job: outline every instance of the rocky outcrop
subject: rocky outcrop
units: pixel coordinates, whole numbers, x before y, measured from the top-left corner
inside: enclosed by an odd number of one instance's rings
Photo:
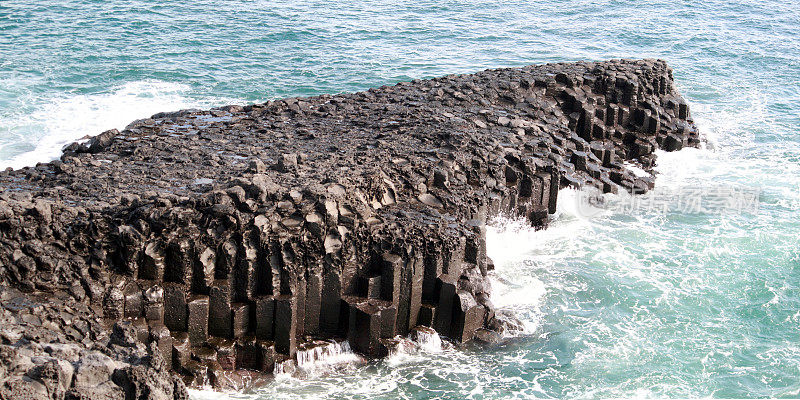
[[[0,272],[3,320],[0,326],[0,398],[185,398],[185,384],[218,383],[228,370],[270,371],[277,362],[294,357],[299,347],[318,339],[345,338],[355,351],[374,358],[386,354],[394,339],[417,326],[428,326],[454,341],[489,340],[511,323],[507,313],[495,313],[487,273],[493,267],[484,245],[487,219],[502,214],[527,217],[533,226],[544,227],[555,210],[559,187],[588,185],[602,190],[642,192],[653,186],[653,177],[638,177],[625,167],[624,161],[652,171],[656,149],[674,150],[698,144],[699,136],[665,62],[656,60],[618,61],[595,63],[552,64],[401,83],[358,93],[278,100],[262,104],[158,114],[66,148],[61,160],[0,174]]]

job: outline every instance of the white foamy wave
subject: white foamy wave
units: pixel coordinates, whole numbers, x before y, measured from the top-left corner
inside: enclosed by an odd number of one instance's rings
[[[287,360],[279,361],[275,362],[273,373],[276,379],[282,379],[291,378],[297,371],[297,363],[295,359],[285,359]]]
[[[295,357],[287,360],[276,362],[274,369],[274,377],[279,380],[306,379],[310,377],[318,377],[344,370],[351,370],[365,363],[366,359],[352,351],[347,341],[317,340],[304,343],[299,346]]]
[[[419,348],[425,351],[435,353],[441,352],[444,348],[444,343],[439,335],[435,330],[428,328],[420,327],[415,330],[413,339]]]
[[[389,354],[385,360],[387,365],[394,367],[412,362],[419,362],[433,355],[439,355],[445,351],[454,349],[452,344],[442,340],[438,333],[434,329],[422,326],[418,326],[405,338],[398,336],[395,337],[396,344],[391,349]]]
[[[649,173],[640,167],[632,163],[626,161],[625,163],[624,161],[624,167],[631,171],[637,177],[646,177],[650,176],[650,173]]]
[[[229,397],[223,393],[215,391],[212,389],[191,389],[191,387],[188,391],[191,399],[198,400],[217,400],[226,399]]]
[[[334,342],[336,341],[315,341],[299,349],[296,356],[298,368],[308,371],[313,370],[325,369],[329,368],[333,365],[363,362],[363,358],[352,351],[348,341]]]
[[[514,262],[524,261],[531,254],[531,250],[561,238],[574,236],[586,223],[581,221],[577,218],[576,202],[575,198],[579,192],[574,189],[561,189],[559,193],[556,214],[550,217],[554,222],[546,229],[536,231],[524,218],[497,218],[491,221],[487,230],[487,253],[495,264],[497,273],[502,275],[507,272],[513,272]],[[529,260],[533,263],[540,265],[534,260]]]
[[[730,151],[732,147],[753,147],[755,134],[751,128],[768,123],[767,94],[757,89],[752,89],[742,94],[745,105],[738,105],[734,107],[720,107],[716,104],[696,103],[690,102],[693,118],[699,130],[705,139],[709,149],[717,149],[720,144],[724,149]]]
[[[82,95],[73,95],[44,101],[30,113],[7,115],[0,117],[0,124],[19,137],[34,149],[0,161],[0,168],[12,167],[16,169],[34,165],[39,162],[47,162],[60,157],[62,148],[72,142],[88,136],[93,136],[109,129],[121,129],[134,120],[148,117],[158,112],[179,110],[189,108],[201,108],[233,102],[226,99],[197,99],[189,96],[191,88],[187,85],[157,81],[147,80],[127,83],[117,87],[106,93]],[[0,142],[0,146],[18,145],[20,143],[4,143]]]
[[[528,222],[521,219],[497,218],[489,226],[487,232],[487,253],[495,265],[495,269],[490,276],[493,288],[492,301],[498,310],[506,309],[512,311],[521,321],[524,327],[522,331],[513,332],[510,336],[533,334],[541,324],[541,306],[547,292],[545,285],[530,271],[548,268],[548,259],[532,253],[531,249],[540,248],[554,235],[567,234],[563,229],[535,231]]]

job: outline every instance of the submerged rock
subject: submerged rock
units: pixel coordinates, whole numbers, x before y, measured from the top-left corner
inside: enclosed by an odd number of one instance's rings
[[[231,385],[236,368],[264,372],[290,369],[306,363],[313,340],[343,338],[356,351],[373,358],[391,352],[398,335],[436,333],[457,342],[498,340],[503,331],[519,329],[520,322],[493,307],[487,273],[494,267],[486,254],[486,220],[500,214],[526,217],[536,228],[544,228],[555,209],[560,187],[593,186],[605,192],[641,192],[652,187],[652,176],[638,176],[626,168],[626,162],[652,174],[656,149],[675,150],[700,143],[686,104],[674,89],[671,71],[662,60],[616,61],[593,63],[551,64],[405,82],[357,93],[271,101],[265,104],[163,113],[68,147],[59,161],[0,174],[0,290],[3,312],[0,327],[0,396],[40,398],[186,398],[185,383]]]

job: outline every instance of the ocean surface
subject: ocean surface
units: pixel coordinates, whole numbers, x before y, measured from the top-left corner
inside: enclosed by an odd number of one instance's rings
[[[302,379],[282,375],[261,388],[243,393],[191,392],[194,398],[301,399],[465,399],[641,397],[800,397],[800,37],[800,3],[769,0],[727,1],[444,1],[402,2],[380,1],[116,1],[84,0],[39,2],[0,0],[0,168],[31,165],[58,157],[62,145],[161,111],[257,102],[275,98],[352,91],[419,78],[547,62],[653,57],[666,59],[708,143],[706,148],[659,155],[658,192],[637,203],[620,195],[609,199],[602,211],[585,208],[583,193],[562,190],[557,214],[549,230],[534,232],[518,221],[495,220],[489,235],[489,253],[497,265],[493,297],[497,305],[517,311],[528,329],[499,346],[431,347],[379,361],[319,368]]]

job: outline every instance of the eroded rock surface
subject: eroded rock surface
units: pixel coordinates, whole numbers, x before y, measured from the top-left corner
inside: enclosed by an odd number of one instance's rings
[[[358,93],[278,100],[264,104],[162,113],[68,147],[59,161],[0,174],[0,270],[2,309],[0,328],[0,398],[183,398],[186,384],[219,383],[228,371],[240,369],[270,372],[276,363],[294,357],[298,347],[315,339],[346,338],[354,350],[370,357],[383,356],[395,335],[405,335],[416,326],[429,326],[455,342],[494,341],[514,317],[495,315],[487,273],[492,267],[485,248],[486,219],[497,215],[524,216],[541,229],[555,210],[559,187],[592,186],[607,192],[622,190],[641,192],[653,187],[653,177],[638,177],[623,166],[626,161],[650,171],[655,162],[654,149],[676,150],[700,142],[686,104],[674,88],[671,70],[661,60],[617,61],[595,63],[553,64],[413,81]]]

